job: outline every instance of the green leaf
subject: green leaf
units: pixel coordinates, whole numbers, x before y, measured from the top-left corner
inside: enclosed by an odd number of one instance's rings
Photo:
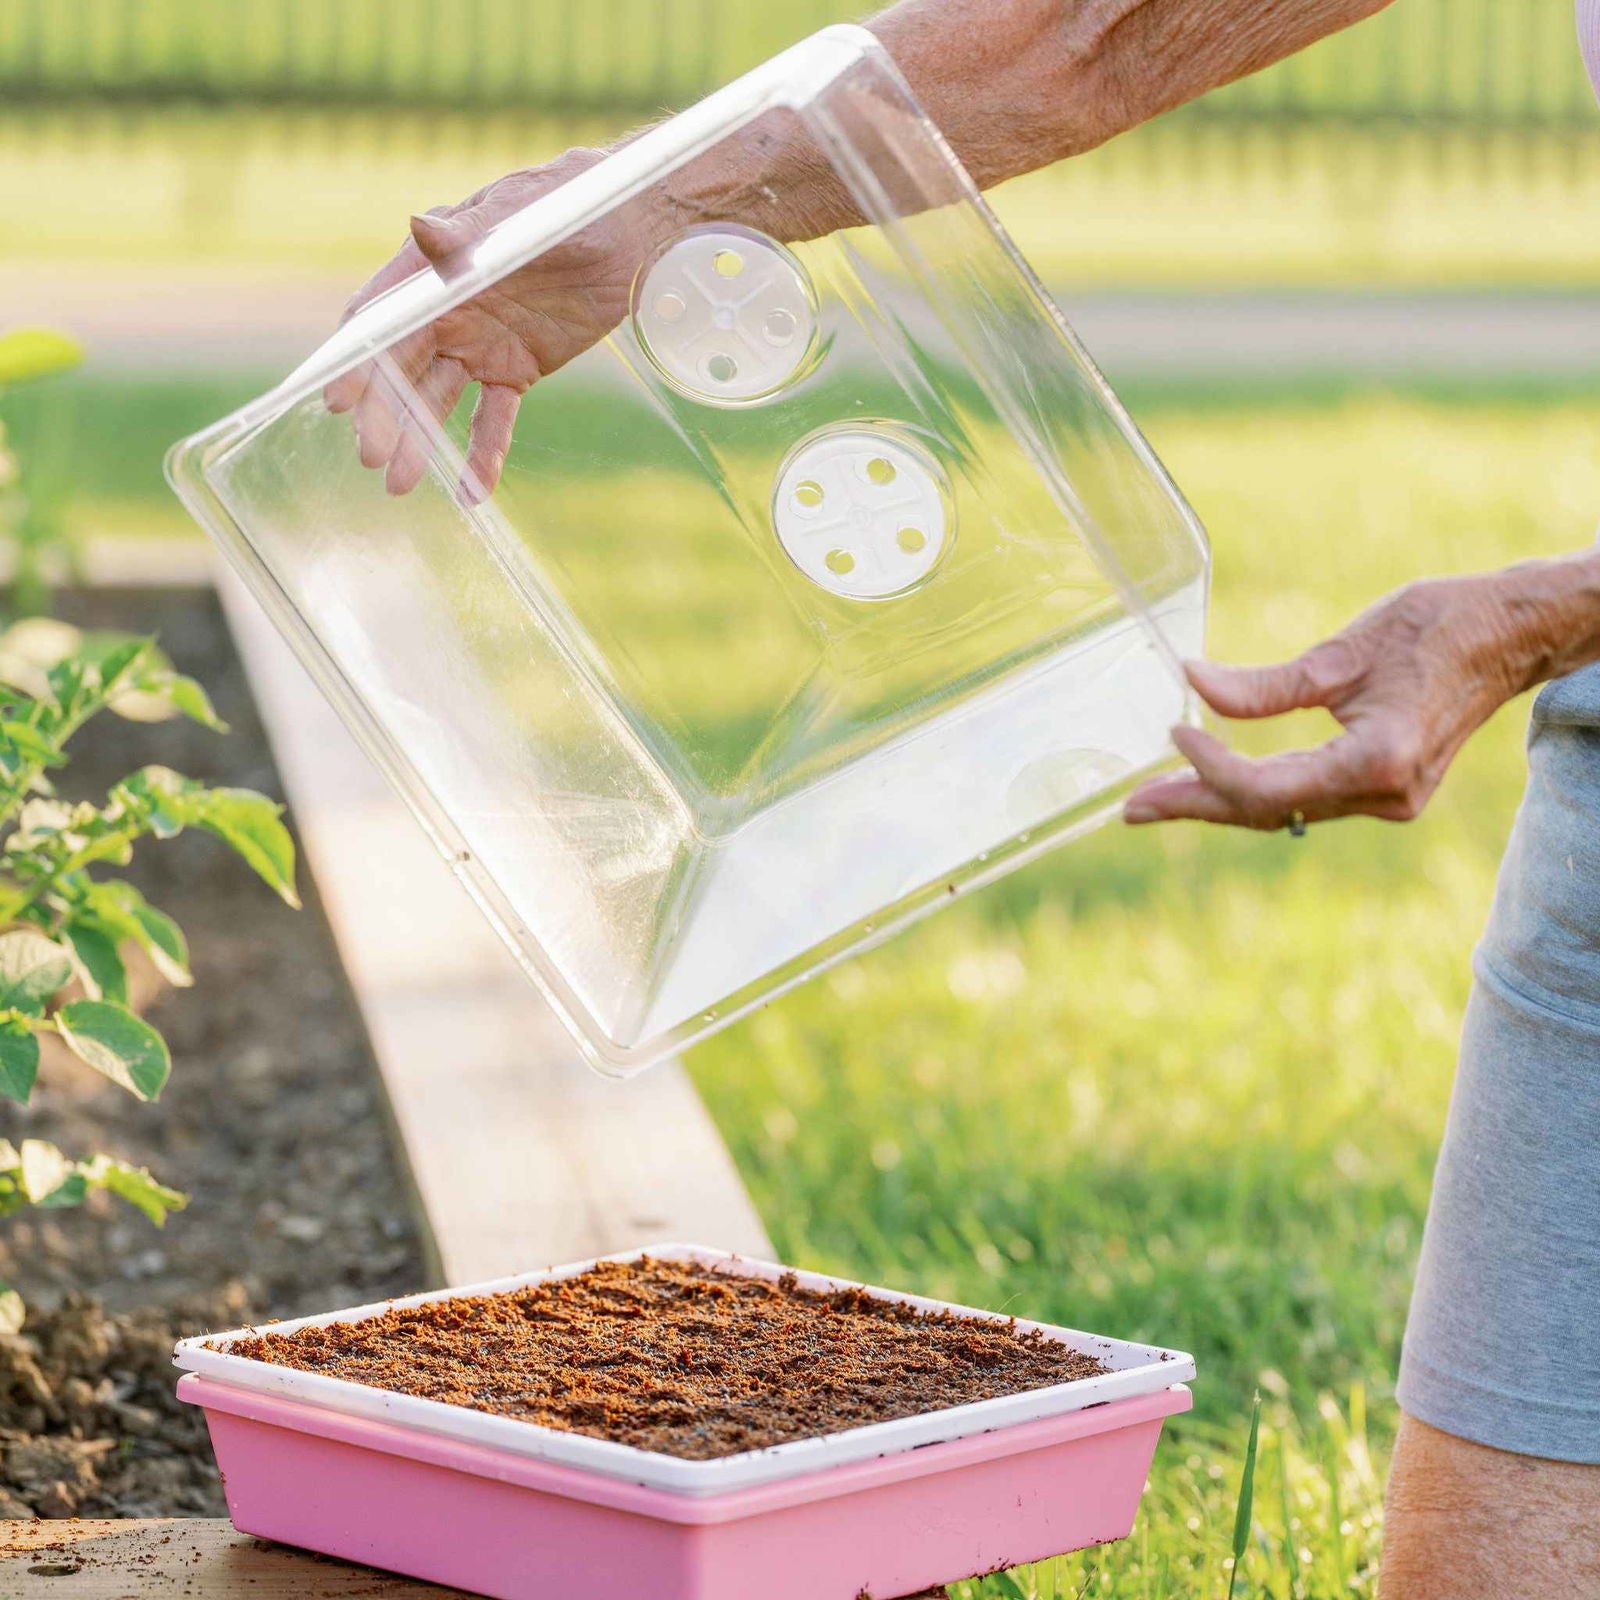
[[[187,676],[174,673],[167,680],[164,691],[176,709],[192,720],[218,733],[226,733],[229,727],[217,714],[207,692],[199,682]]]
[[[80,1205],[87,1197],[90,1187],[86,1174],[74,1167],[60,1186],[35,1204],[41,1208],[52,1209],[64,1209]]]
[[[71,953],[33,929],[16,929],[0,935],[0,1006],[26,1008],[49,999],[71,980],[75,964]]]
[[[25,1320],[25,1306],[20,1294],[0,1280],[0,1336],[14,1336],[22,1331]]]
[[[1008,1572],[1000,1572],[989,1575],[988,1584],[1009,1600],[1027,1600],[1025,1593],[1016,1580]]]
[[[170,916],[147,904],[141,904],[133,913],[139,929],[138,939],[161,975],[176,987],[188,987],[194,981],[190,970],[187,942],[177,923]]]
[[[80,631],[79,641],[73,652],[85,661],[93,663],[101,669],[104,681],[109,682],[115,674],[115,664],[143,656],[157,667],[171,666],[153,635],[123,630],[90,629]],[[113,671],[107,672],[107,663],[112,663]]]
[[[40,1204],[62,1187],[73,1174],[73,1166],[56,1146],[41,1140],[25,1139],[20,1148],[20,1187],[25,1198],[35,1204]]]
[[[159,1033],[125,1007],[111,1001],[79,1000],[62,1006],[55,1019],[64,1041],[81,1060],[146,1102],[156,1099],[171,1073],[170,1053]]]
[[[169,1213],[183,1208],[188,1202],[185,1195],[160,1183],[146,1169],[129,1165],[104,1156],[99,1156],[90,1164],[87,1176],[89,1181],[113,1193],[134,1206],[158,1227],[163,1225]]]
[[[121,803],[144,821],[158,838],[170,838],[181,832],[184,827],[202,820],[204,786],[165,767],[148,766],[125,779],[112,790],[112,801]]]
[[[300,904],[294,888],[295,853],[292,838],[280,819],[283,808],[265,796],[250,790],[229,788],[213,789],[162,766],[149,766],[128,777],[113,790],[112,799],[140,818],[158,838],[171,837],[189,825],[198,825],[222,839],[292,907]]]
[[[78,658],[72,657],[50,665],[46,670],[47,696],[61,708],[64,716],[80,719],[88,715],[100,698],[98,669]]]
[[[295,855],[293,840],[280,819],[283,807],[254,791],[227,788],[204,791],[198,824],[224,840],[292,907],[300,904],[294,885]]]
[[[65,757],[59,746],[51,739],[31,724],[17,719],[0,720],[0,755],[4,760],[8,775],[28,763],[52,766],[61,764]]]
[[[75,367],[83,360],[82,345],[65,333],[42,327],[23,327],[0,336],[0,386],[33,380]]]
[[[215,732],[228,732],[227,724],[218,717],[204,688],[195,680],[163,666],[153,667],[146,661],[131,677],[126,687],[119,687],[111,702],[111,709],[122,718],[137,722],[160,722],[182,714]]]
[[[86,648],[83,653],[98,670],[100,686],[108,693],[114,693],[135,666],[149,657],[154,649],[151,639],[139,636],[113,637],[104,647],[94,651]]]
[[[139,942],[163,977],[175,986],[184,987],[192,983],[187,944],[182,931],[174,920],[148,903],[134,885],[120,879],[92,885],[86,902],[96,916],[116,929],[121,936]]]
[[[76,957],[79,973],[90,999],[109,999],[126,1006],[128,999],[126,969],[119,952],[117,938],[100,926],[86,921],[72,921],[62,930]]]
[[[1261,1405],[1261,1397],[1258,1389],[1255,1394],[1250,1428],[1234,1525],[1232,1545],[1233,1564],[1229,1573],[1228,1598],[1232,1599],[1240,1567],[1249,1542],[1252,1514],[1254,1480],[1256,1467]]]
[[[39,1041],[25,1021],[13,1017],[0,1026],[0,1094],[26,1105],[36,1080],[40,1056]]]

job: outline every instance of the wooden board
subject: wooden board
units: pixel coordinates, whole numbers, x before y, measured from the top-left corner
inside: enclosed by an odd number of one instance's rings
[[[427,1584],[278,1545],[235,1532],[227,1521],[218,1519],[169,1519],[146,1521],[72,1520],[60,1521],[0,1521],[0,1600],[141,1600],[147,1596],[182,1596],[189,1600],[218,1600],[222,1597],[246,1597],[250,1600],[434,1600],[462,1596],[462,1591]],[[947,1590],[938,1587],[907,1600],[947,1600]],[[551,1600],[582,1600],[577,1595]]]
[[[245,1596],[255,1600],[383,1600],[403,1596],[410,1600],[442,1600],[462,1593],[275,1545],[238,1533],[224,1519],[172,1519],[134,1521],[74,1520],[0,1521],[0,1600],[143,1600],[147,1597],[182,1596],[192,1600]]]
[[[331,927],[360,1004],[446,1283],[466,1284],[650,1243],[691,1242],[770,1259],[771,1245],[731,1158],[680,1063],[670,1061],[624,1083],[604,1079],[583,1064],[574,1044],[394,792],[352,738],[243,585],[224,574],[219,585]]]

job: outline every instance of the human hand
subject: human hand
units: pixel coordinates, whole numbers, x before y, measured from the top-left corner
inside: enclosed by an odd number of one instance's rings
[[[389,348],[383,362],[366,362],[328,385],[324,398],[331,412],[352,414],[362,464],[383,469],[390,494],[406,495],[423,479],[437,433],[471,382],[480,386],[470,426],[463,494],[476,501],[492,493],[502,472],[521,398],[533,383],[550,374],[608,335],[626,314],[633,275],[652,243],[638,207],[617,210]],[[504,176],[456,206],[442,206],[411,219],[411,236],[395,256],[359,290],[346,307],[346,320],[380,294],[429,266],[446,278],[492,227],[602,159],[602,151],[575,148],[549,164]]]
[[[1420,814],[1462,744],[1499,706],[1529,686],[1600,657],[1600,559],[1589,553],[1559,561],[1532,563],[1488,575],[1418,582],[1381,601],[1332,638],[1284,664],[1245,669],[1198,661],[1185,664],[1190,683],[1212,709],[1229,718],[1260,719],[1314,706],[1329,710],[1345,731],[1319,747],[1250,760],[1204,729],[1179,726],[1172,737],[1194,770],[1148,780],[1128,798],[1123,816],[1134,824],[1187,818],[1267,830],[1355,814],[1405,822]]]

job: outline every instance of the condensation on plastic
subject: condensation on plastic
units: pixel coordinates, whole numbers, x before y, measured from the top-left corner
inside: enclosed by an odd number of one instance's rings
[[[488,233],[463,261],[409,278],[356,316],[279,387],[171,452],[170,480],[241,572],[601,1071],[625,1074],[686,1046],[832,962],[1106,819],[1133,781],[1173,760],[1168,729],[1192,713],[1177,661],[1202,648],[1209,551],[1196,520],[883,51],[864,29],[826,29],[571,179]],[[652,316],[702,316],[677,370],[640,345],[640,276],[605,314],[612,334],[528,391],[500,486],[484,504],[462,492],[466,409],[428,432],[429,474],[400,498],[358,460],[348,418],[328,412],[325,385],[364,364],[416,419],[427,411],[404,372],[407,337],[496,285],[529,299],[546,264],[565,283],[598,242],[639,236],[642,275],[678,240],[748,215],[726,177],[769,148],[801,148],[866,221],[834,236],[783,243],[800,277],[750,275],[763,315],[787,311],[808,351],[790,374],[762,353],[788,326],[745,324],[725,285],[678,284]],[[808,440],[865,432],[890,442],[886,464],[866,455],[819,565],[775,498],[785,466]],[[779,379],[771,393],[714,392],[741,349]],[[672,259],[696,272],[717,253],[694,248]]]

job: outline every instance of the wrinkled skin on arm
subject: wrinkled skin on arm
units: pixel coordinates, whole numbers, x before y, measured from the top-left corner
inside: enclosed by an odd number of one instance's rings
[[[528,388],[607,336],[625,316],[633,277],[655,246],[692,221],[735,220],[787,241],[818,236],[859,220],[836,178],[797,126],[761,119],[735,147],[715,153],[668,186],[554,249],[389,352],[394,372],[371,362],[329,386],[329,408],[352,415],[362,463],[384,473],[390,492],[406,494],[421,481],[439,428],[471,384],[478,384],[463,492],[472,499],[493,493],[509,448],[519,401]],[[979,185],[984,187],[1094,146],[1159,112],[1261,67],[1382,8],[1387,0],[904,0],[870,24]],[[551,163],[500,177],[458,205],[440,206],[412,220],[410,239],[349,303],[347,317],[408,276],[431,267],[445,276],[493,226],[604,157],[602,151],[575,148]]]
[[[718,148],[540,256],[391,348],[383,362],[368,362],[330,385],[325,397],[331,411],[352,414],[362,464],[384,471],[390,493],[407,494],[422,480],[437,432],[471,383],[478,386],[462,492],[474,501],[493,493],[503,467],[522,394],[611,333],[627,314],[633,280],[653,250],[693,223],[738,220],[788,240],[817,236],[856,219],[830,167],[790,118],[767,116],[749,126],[736,149]],[[347,304],[345,320],[414,273],[431,268],[446,278],[468,261],[472,250],[495,226],[605,158],[606,150],[573,149],[548,164],[501,177],[461,203],[413,217],[406,245]]]

